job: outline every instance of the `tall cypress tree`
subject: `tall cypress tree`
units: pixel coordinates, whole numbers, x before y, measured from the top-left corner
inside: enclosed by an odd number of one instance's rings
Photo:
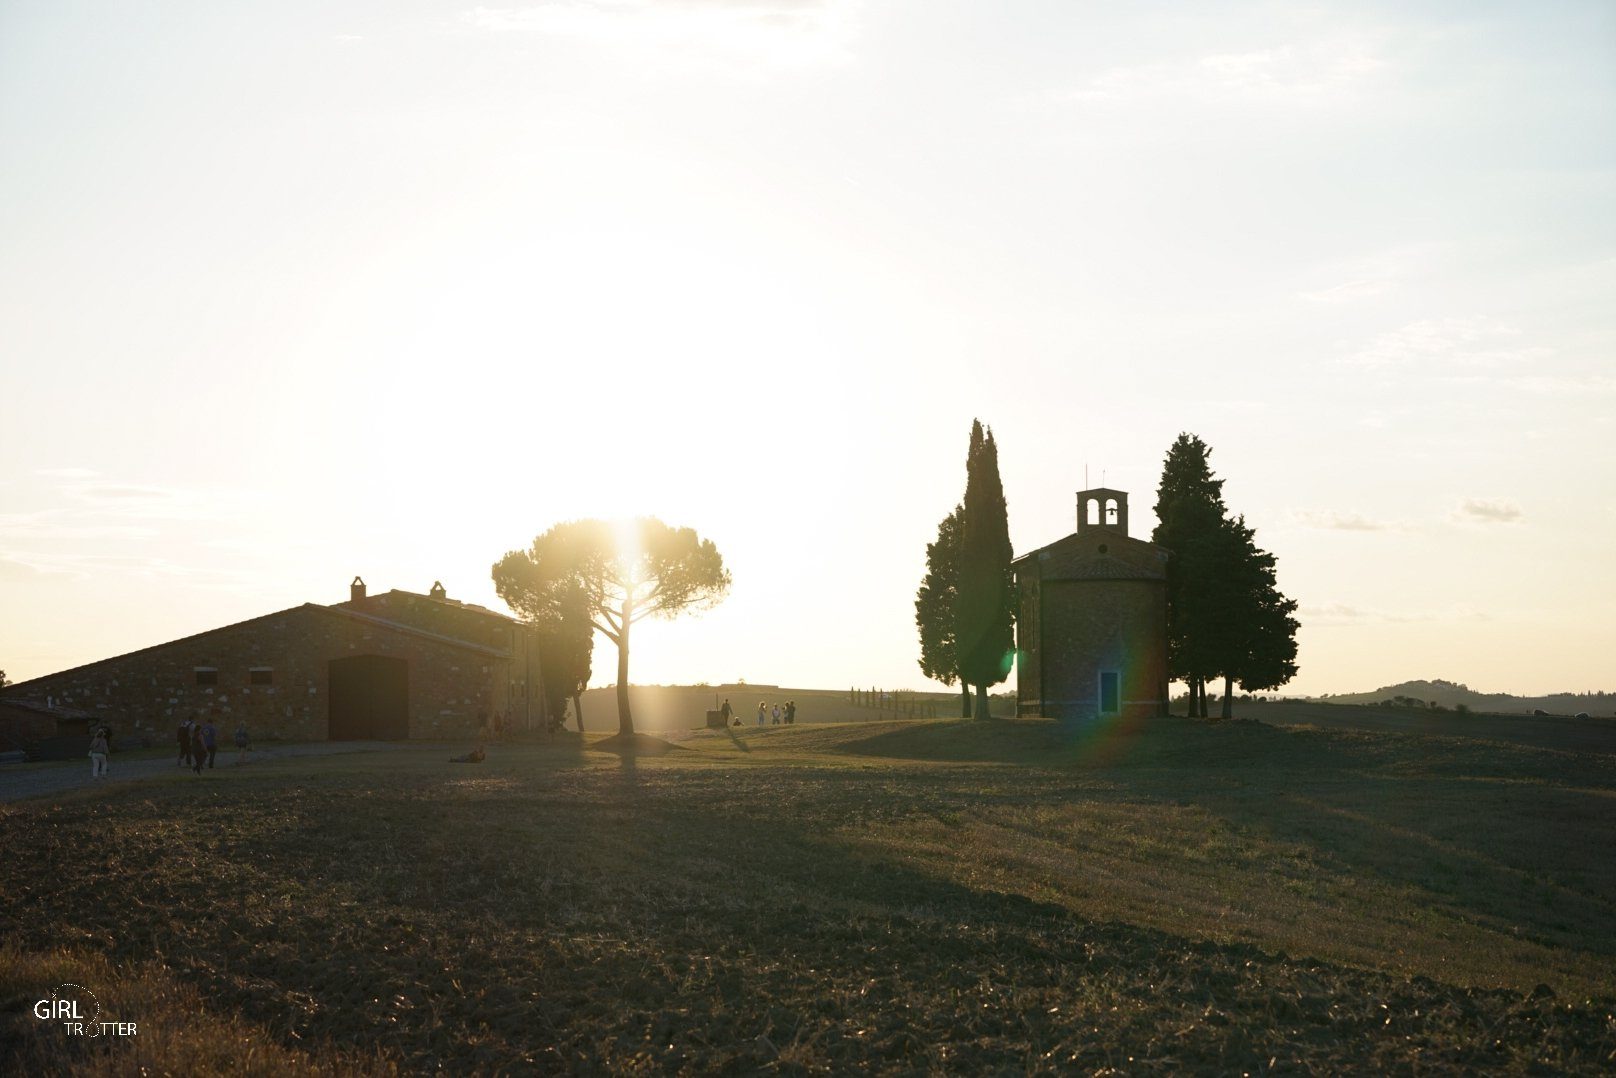
[[[1155,507],[1158,522],[1151,539],[1171,552],[1167,567],[1168,617],[1168,664],[1170,678],[1185,681],[1189,691],[1189,715],[1206,715],[1204,682],[1218,673],[1215,653],[1209,645],[1219,611],[1218,568],[1228,536],[1221,534],[1226,513],[1221,491],[1223,480],[1214,478],[1209,463],[1211,449],[1200,437],[1182,432],[1167,452]]]
[[[968,718],[971,714],[970,686],[959,674],[956,628],[957,587],[965,511],[962,503],[940,522],[936,541],[927,545],[927,569],[916,595],[916,622],[920,640],[920,667],[924,675],[950,686],[959,680],[962,693],[962,716]]]
[[[967,475],[956,609],[956,643],[961,677],[976,687],[976,719],[989,718],[988,686],[1004,681],[1014,663],[1014,588],[1006,504],[998,469],[996,444],[990,431],[985,431],[978,419],[973,421],[967,464]]]
[[[1246,689],[1278,687],[1296,673],[1295,603],[1279,592],[1275,584],[1275,558],[1255,544],[1255,532],[1242,517],[1229,517],[1221,495],[1223,480],[1214,478],[1209,465],[1210,448],[1197,436],[1181,434],[1167,453],[1156,508],[1159,523],[1151,538],[1171,551],[1168,566],[1169,674],[1188,683],[1191,715],[1207,716],[1206,681],[1224,678],[1223,718],[1232,716],[1233,685],[1238,680]]]

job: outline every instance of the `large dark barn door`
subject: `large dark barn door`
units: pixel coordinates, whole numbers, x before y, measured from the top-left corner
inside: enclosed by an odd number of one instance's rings
[[[403,739],[408,737],[408,663],[403,659],[366,655],[331,660],[329,664],[330,707],[329,738],[333,740],[372,740]]]

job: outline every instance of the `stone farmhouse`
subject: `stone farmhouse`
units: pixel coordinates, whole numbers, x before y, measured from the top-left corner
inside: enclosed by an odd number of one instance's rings
[[[497,611],[449,599],[440,583],[424,594],[396,590],[370,596],[362,579],[355,577],[346,602],[329,605],[309,603],[6,687],[0,694],[0,723],[40,734],[46,719],[62,734],[81,732],[88,722],[110,724],[117,735],[169,736],[183,719],[209,715],[227,736],[244,719],[253,737],[304,740],[465,738],[497,714],[514,729],[538,729],[544,719],[536,631]]]
[[[1165,714],[1168,707],[1166,549],[1129,536],[1127,493],[1107,488],[1095,488],[1077,493],[1077,532],[1013,560],[1018,602],[1017,635],[1017,713],[1080,722],[1117,718],[1142,718]]]

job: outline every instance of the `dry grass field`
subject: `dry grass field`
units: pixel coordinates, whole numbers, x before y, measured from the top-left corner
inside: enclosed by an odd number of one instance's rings
[[[230,774],[183,776],[0,807],[0,1051],[12,1071],[124,1074],[604,1071],[624,1073],[881,1072],[1611,1072],[1616,1049],[1616,743],[1597,751],[1393,732],[1169,719],[1070,737],[1046,721],[898,721],[685,733],[664,754],[622,757],[590,738],[496,748],[483,766],[450,766],[445,747],[279,762]],[[140,1023],[135,1038],[73,1038],[32,1018],[30,1003],[63,981],[89,985],[116,1018]]]

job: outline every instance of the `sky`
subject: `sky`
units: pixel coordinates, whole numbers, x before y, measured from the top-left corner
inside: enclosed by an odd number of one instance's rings
[[[17,681],[309,601],[341,602],[355,573],[374,591],[429,588],[497,608],[489,566],[564,519],[654,514],[715,541],[735,579],[712,612],[635,630],[634,681],[922,688],[912,601],[937,524],[961,498],[971,419],[993,427],[1017,553],[1070,534],[1084,483],[1130,491],[1133,535],[1147,537],[1164,453],[1184,430],[1209,442],[1227,502],[1277,557],[1279,588],[1300,603],[1299,672],[1286,693],[1348,692],[1436,676],[1506,693],[1610,689],[1616,630],[1616,9],[1608,3],[859,3],[852,0],[560,0],[505,7],[419,0],[242,4],[0,0],[0,668]],[[600,640],[595,683],[615,677],[612,645]]]

